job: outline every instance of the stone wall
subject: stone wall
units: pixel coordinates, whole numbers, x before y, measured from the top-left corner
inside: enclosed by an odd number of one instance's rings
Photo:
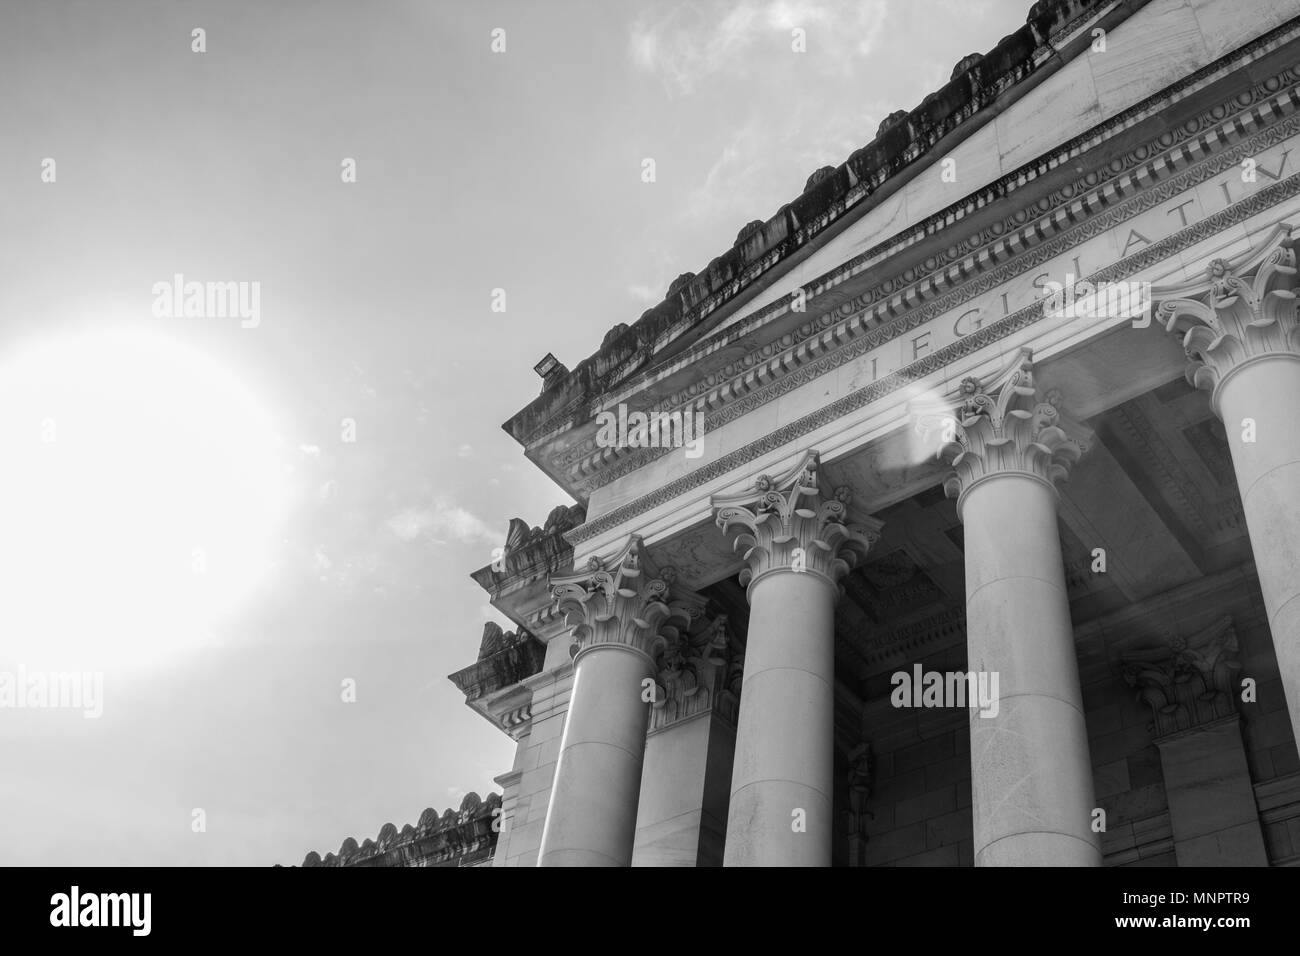
[[[1300,865],[1300,764],[1253,569],[1246,566],[1077,628],[1080,667],[1097,807],[1106,813],[1100,845],[1109,866]],[[871,788],[863,828],[867,838],[859,866],[973,865],[969,737],[966,713],[950,709],[896,709],[882,705],[889,687],[887,673],[869,681],[871,704],[863,721],[872,742]],[[1186,716],[1184,729],[1157,726],[1152,708],[1124,677],[1124,654],[1166,639],[1177,650],[1225,621],[1229,621],[1231,656],[1240,662],[1227,683],[1235,692],[1230,714]],[[921,660],[923,671],[966,670],[965,647],[955,645]],[[1241,678],[1255,680],[1255,702],[1241,702]],[[1191,668],[1169,670],[1175,681],[1195,679]]]

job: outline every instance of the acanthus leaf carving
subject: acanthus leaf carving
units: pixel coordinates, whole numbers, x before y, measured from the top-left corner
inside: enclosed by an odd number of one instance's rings
[[[1212,259],[1206,270],[1204,297],[1175,297],[1161,302],[1156,315],[1167,331],[1180,336],[1188,361],[1185,378],[1195,387],[1213,392],[1212,403],[1218,414],[1218,387],[1233,372],[1250,360],[1272,354],[1300,355],[1300,323],[1297,319],[1297,267],[1290,225],[1278,233],[1276,247],[1268,251],[1251,276],[1243,276],[1227,259]],[[1240,271],[1252,271],[1248,263]]]
[[[957,396],[942,404],[932,404],[912,410],[916,431],[927,441],[936,430],[940,435],[936,457],[949,460],[955,472],[943,484],[946,495],[960,499],[978,481],[998,474],[1015,473],[1036,477],[1051,486],[1068,479],[1072,467],[1087,450],[1092,437],[1086,429],[1063,416],[1059,406],[1062,398],[1056,389],[1041,401],[1034,383],[1031,350],[1024,348],[987,386],[974,376],[963,379]]]
[[[1150,728],[1157,737],[1189,729],[1235,713],[1236,699],[1235,676],[1241,667],[1237,658],[1238,644],[1232,618],[1224,617],[1189,637],[1170,636],[1155,644],[1122,652],[1120,658],[1124,680],[1137,691],[1138,700],[1150,706],[1153,720]]]
[[[651,715],[651,729],[656,730],[682,719],[712,709],[725,719],[734,723],[737,714],[739,681],[734,689],[730,685],[733,664],[738,666],[740,655],[731,636],[727,616],[718,614],[693,633],[679,631],[675,640],[668,642],[659,656],[657,676],[658,690]]]
[[[790,469],[779,476],[760,475],[751,489],[735,494],[713,496],[716,524],[728,535],[735,526],[742,530],[735,538],[732,549],[743,552],[747,566],[740,574],[740,584],[750,587],[765,574],[785,570],[818,574],[837,588],[841,578],[865,557],[872,543],[878,541],[881,522],[869,516],[849,525],[849,507],[852,497],[851,489],[841,485],[830,498],[823,496],[819,478],[820,460],[817,451],[811,449]]]
[[[569,652],[576,658],[584,649],[607,644],[621,645],[642,652],[652,664],[668,645],[680,637],[680,629],[690,625],[691,609],[684,602],[673,600],[671,590],[677,575],[669,568],[656,575],[644,563],[645,547],[639,535],[631,535],[619,553],[606,557],[592,556],[583,572],[551,577],[552,598],[572,629],[573,642]]]

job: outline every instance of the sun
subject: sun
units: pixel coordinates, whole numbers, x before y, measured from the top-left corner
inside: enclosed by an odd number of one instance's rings
[[[0,663],[80,670],[145,667],[212,640],[214,628],[268,577],[289,501],[283,445],[266,404],[229,369],[192,347],[157,331],[100,331],[47,338],[0,358]]]

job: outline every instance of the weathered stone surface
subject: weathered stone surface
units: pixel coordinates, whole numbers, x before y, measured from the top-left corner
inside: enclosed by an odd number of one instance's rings
[[[359,846],[351,836],[344,841],[337,856],[331,853],[323,859],[314,851],[308,853],[302,865],[306,867],[384,867],[401,866],[413,867],[436,866],[443,867],[481,865],[491,859],[498,837],[501,794],[490,794],[486,801],[471,791],[464,797],[458,811],[448,809],[440,816],[431,808],[425,810],[415,828],[407,824],[400,833],[392,823],[385,824],[375,841],[368,838]]]

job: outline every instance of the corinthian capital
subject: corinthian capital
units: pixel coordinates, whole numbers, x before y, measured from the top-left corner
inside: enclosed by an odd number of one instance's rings
[[[940,436],[939,457],[950,460],[955,472],[944,484],[946,495],[958,498],[959,515],[962,497],[978,481],[1001,474],[1014,473],[1035,477],[1050,485],[1067,478],[1072,467],[1089,445],[1090,435],[1082,426],[1063,417],[1059,392],[1053,391],[1041,399],[1033,382],[1032,354],[1023,348],[1014,360],[988,385],[971,376],[962,381],[959,395],[946,403],[914,411],[917,431],[927,438],[937,432]]]
[[[739,672],[742,655],[733,643],[726,616],[720,614],[709,620],[702,615],[693,633],[680,628],[675,639],[668,641],[657,661],[658,669],[651,718],[651,730],[658,729],[678,720],[711,709],[734,725],[739,697],[739,688],[731,689],[728,678]]]
[[[677,576],[671,567],[656,575],[643,566],[644,546],[640,536],[633,535],[617,554],[603,558],[592,556],[585,571],[550,578],[552,595],[573,631],[572,657],[595,646],[616,644],[644,654],[653,670],[658,654],[679,638],[678,627],[689,625],[690,615],[688,608],[672,599],[671,590]]]
[[[711,503],[716,512],[716,524],[728,535],[734,527],[741,529],[732,546],[736,550],[743,549],[748,567],[741,572],[740,583],[750,588],[765,574],[781,571],[804,572],[819,575],[837,588],[840,580],[868,550],[878,538],[881,522],[867,516],[851,527],[847,522],[852,492],[846,485],[835,489],[832,497],[824,497],[819,480],[819,455],[811,450],[792,469],[776,477],[761,475],[750,490],[735,494],[714,496]]]
[[[1202,296],[1165,299],[1159,307],[1156,316],[1168,331],[1180,336],[1189,361],[1186,376],[1190,384],[1212,392],[1212,403],[1218,414],[1218,386],[1233,372],[1252,359],[1279,353],[1300,356],[1300,336],[1295,289],[1297,282],[1296,257],[1289,227],[1284,227],[1273,248],[1269,249],[1256,267],[1248,262],[1239,271],[1225,260],[1216,258],[1208,266],[1205,280],[1209,288]]]
[[[1136,690],[1138,699],[1151,707],[1153,733],[1160,736],[1188,729],[1235,713],[1237,687],[1235,675],[1241,669],[1237,657],[1238,645],[1232,618],[1225,617],[1189,637],[1173,636],[1154,644],[1122,652],[1120,656],[1125,681]]]

